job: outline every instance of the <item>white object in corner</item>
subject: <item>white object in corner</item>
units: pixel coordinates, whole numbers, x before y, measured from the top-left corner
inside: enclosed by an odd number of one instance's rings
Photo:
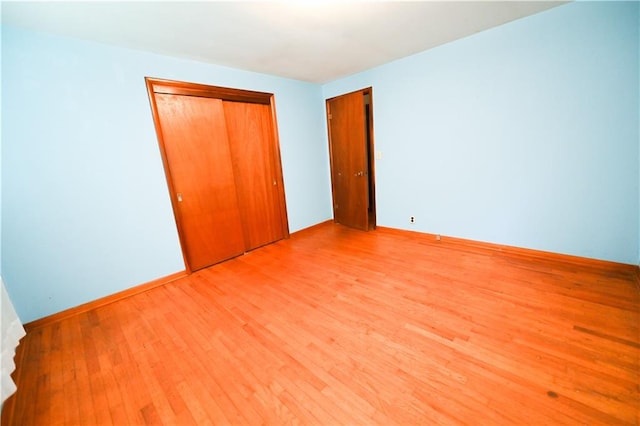
[[[6,399],[16,391],[16,386],[10,374],[15,370],[15,364],[14,360],[16,349],[20,340],[26,334],[21,322],[17,315],[5,288],[4,283],[0,277],[1,290],[0,293],[0,304],[1,354],[0,360],[1,364],[1,404],[3,405]]]

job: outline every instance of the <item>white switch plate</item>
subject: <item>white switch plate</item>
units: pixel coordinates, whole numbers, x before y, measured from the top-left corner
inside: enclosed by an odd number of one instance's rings
[[[376,152],[375,156],[376,160],[381,160],[382,158],[382,152],[380,151],[376,151]]]

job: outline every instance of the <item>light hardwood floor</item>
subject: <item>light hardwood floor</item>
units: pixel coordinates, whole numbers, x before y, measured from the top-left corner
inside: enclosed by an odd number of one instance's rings
[[[391,425],[396,424],[639,424],[640,294],[633,269],[591,262],[581,263],[480,248],[418,234],[382,229],[366,233],[331,224],[323,224],[235,259],[124,300],[29,331],[22,343],[23,357],[16,375],[19,390],[4,409],[3,424],[27,425],[160,424],[172,425],[253,424]]]

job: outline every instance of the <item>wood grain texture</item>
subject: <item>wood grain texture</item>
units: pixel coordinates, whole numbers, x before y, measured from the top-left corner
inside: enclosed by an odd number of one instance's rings
[[[145,77],[145,80],[148,90],[153,93],[162,94],[206,97],[225,100],[242,102],[259,103],[268,105],[272,103],[273,94],[264,92],[260,92],[241,89],[221,87],[187,82]]]
[[[236,181],[233,170],[222,99],[176,95],[155,94],[155,102],[159,118],[164,149],[167,158],[169,171],[175,192],[173,202],[183,249],[191,270],[196,270],[241,254],[245,251],[243,230],[236,192]]]
[[[153,288],[158,287],[188,275],[186,271],[181,271],[127,289],[65,310],[24,324],[24,328],[28,332],[36,328],[55,323],[72,316],[94,310],[98,308],[149,290]]]
[[[612,264],[552,258],[433,239],[428,235],[383,229],[365,233],[331,223],[301,231],[284,240],[132,297],[28,331],[19,351],[24,352],[16,373],[18,391],[4,407],[2,425],[83,424],[475,424],[639,424],[640,293],[635,286],[635,269]]]
[[[362,230],[367,230],[369,226],[368,208],[369,204],[368,165],[366,132],[367,126],[365,114],[364,91],[357,91],[327,100],[328,127],[334,210],[334,217],[337,223]]]
[[[267,105],[224,101],[223,104],[231,156],[236,185],[236,190],[240,214],[244,233],[245,249],[247,251],[284,238],[287,232],[284,230],[282,217],[286,210],[284,198],[280,198],[278,189],[283,183],[277,171],[282,168],[275,151],[275,143],[271,117],[271,107]]]
[[[289,236],[273,94],[166,80],[146,78],[147,88],[183,254],[187,270],[191,272],[238,255],[244,252]]]

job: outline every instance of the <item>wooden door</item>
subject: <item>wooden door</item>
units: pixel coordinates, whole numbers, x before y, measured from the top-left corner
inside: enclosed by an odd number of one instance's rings
[[[169,94],[155,94],[155,102],[168,174],[173,187],[173,203],[184,253],[189,269],[196,270],[243,253],[245,248],[243,230],[236,193],[236,185],[231,160],[223,104],[220,99]]]
[[[238,201],[244,232],[245,249],[250,250],[281,239],[285,237],[286,218],[280,196],[281,177],[279,173],[279,154],[275,148],[274,132],[270,105],[242,102],[224,101],[224,109],[237,192]]]
[[[145,77],[157,134],[186,266],[190,272],[235,256],[252,249],[289,236],[285,197],[279,151],[273,94]]]
[[[338,223],[361,230],[368,230],[368,209],[369,205],[368,164],[364,94],[362,90],[327,100],[327,104],[329,135],[334,211],[334,220]]]

